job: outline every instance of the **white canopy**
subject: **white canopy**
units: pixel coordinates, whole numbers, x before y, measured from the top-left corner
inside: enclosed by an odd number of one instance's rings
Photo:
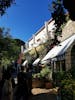
[[[25,60],[22,65],[23,66],[25,66],[28,62],[29,61]]]
[[[75,34],[73,35],[69,38],[62,42],[58,45],[51,49],[43,59],[42,59],[41,63],[42,63],[50,59],[54,58],[63,54],[64,54],[71,44],[74,42],[75,38]]]
[[[38,58],[33,62],[33,66],[37,65],[40,61],[40,58]]]

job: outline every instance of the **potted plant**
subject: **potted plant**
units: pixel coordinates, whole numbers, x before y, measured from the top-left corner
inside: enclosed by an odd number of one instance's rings
[[[40,73],[36,73],[38,74],[33,74],[32,83],[32,88],[40,88],[44,87],[44,80],[42,78]]]
[[[48,67],[46,67],[42,69],[40,73],[41,73],[42,77],[44,77],[45,87],[46,88],[48,89],[53,87],[52,80],[52,72],[50,68]]]
[[[33,74],[33,76],[32,87],[41,87],[48,88],[52,88],[52,82],[51,78],[52,80],[51,75],[51,69],[47,67],[43,67],[45,68],[41,68],[43,69],[39,72],[41,73]]]

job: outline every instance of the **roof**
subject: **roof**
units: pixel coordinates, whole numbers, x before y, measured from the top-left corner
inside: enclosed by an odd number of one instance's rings
[[[74,35],[62,42],[58,45],[51,49],[47,54],[42,60],[41,62],[44,62],[50,59],[52,59],[59,56],[64,54],[70,46],[75,40],[75,33]]]

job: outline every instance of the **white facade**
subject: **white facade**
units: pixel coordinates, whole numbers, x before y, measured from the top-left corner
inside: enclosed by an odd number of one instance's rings
[[[45,25],[39,30],[35,33],[34,34],[28,42],[28,45],[29,49],[28,47],[29,50],[33,48],[34,47],[36,47],[43,43],[45,43],[49,37],[50,38],[53,39],[54,37],[53,32],[55,28],[54,23],[54,21],[52,19],[47,22],[45,22]]]

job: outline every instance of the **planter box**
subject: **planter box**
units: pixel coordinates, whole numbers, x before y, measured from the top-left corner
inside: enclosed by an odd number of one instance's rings
[[[32,88],[43,88],[44,86],[44,80],[40,79],[33,79],[32,82]]]
[[[52,82],[45,82],[45,87],[46,89],[50,89],[54,87],[53,86]]]

